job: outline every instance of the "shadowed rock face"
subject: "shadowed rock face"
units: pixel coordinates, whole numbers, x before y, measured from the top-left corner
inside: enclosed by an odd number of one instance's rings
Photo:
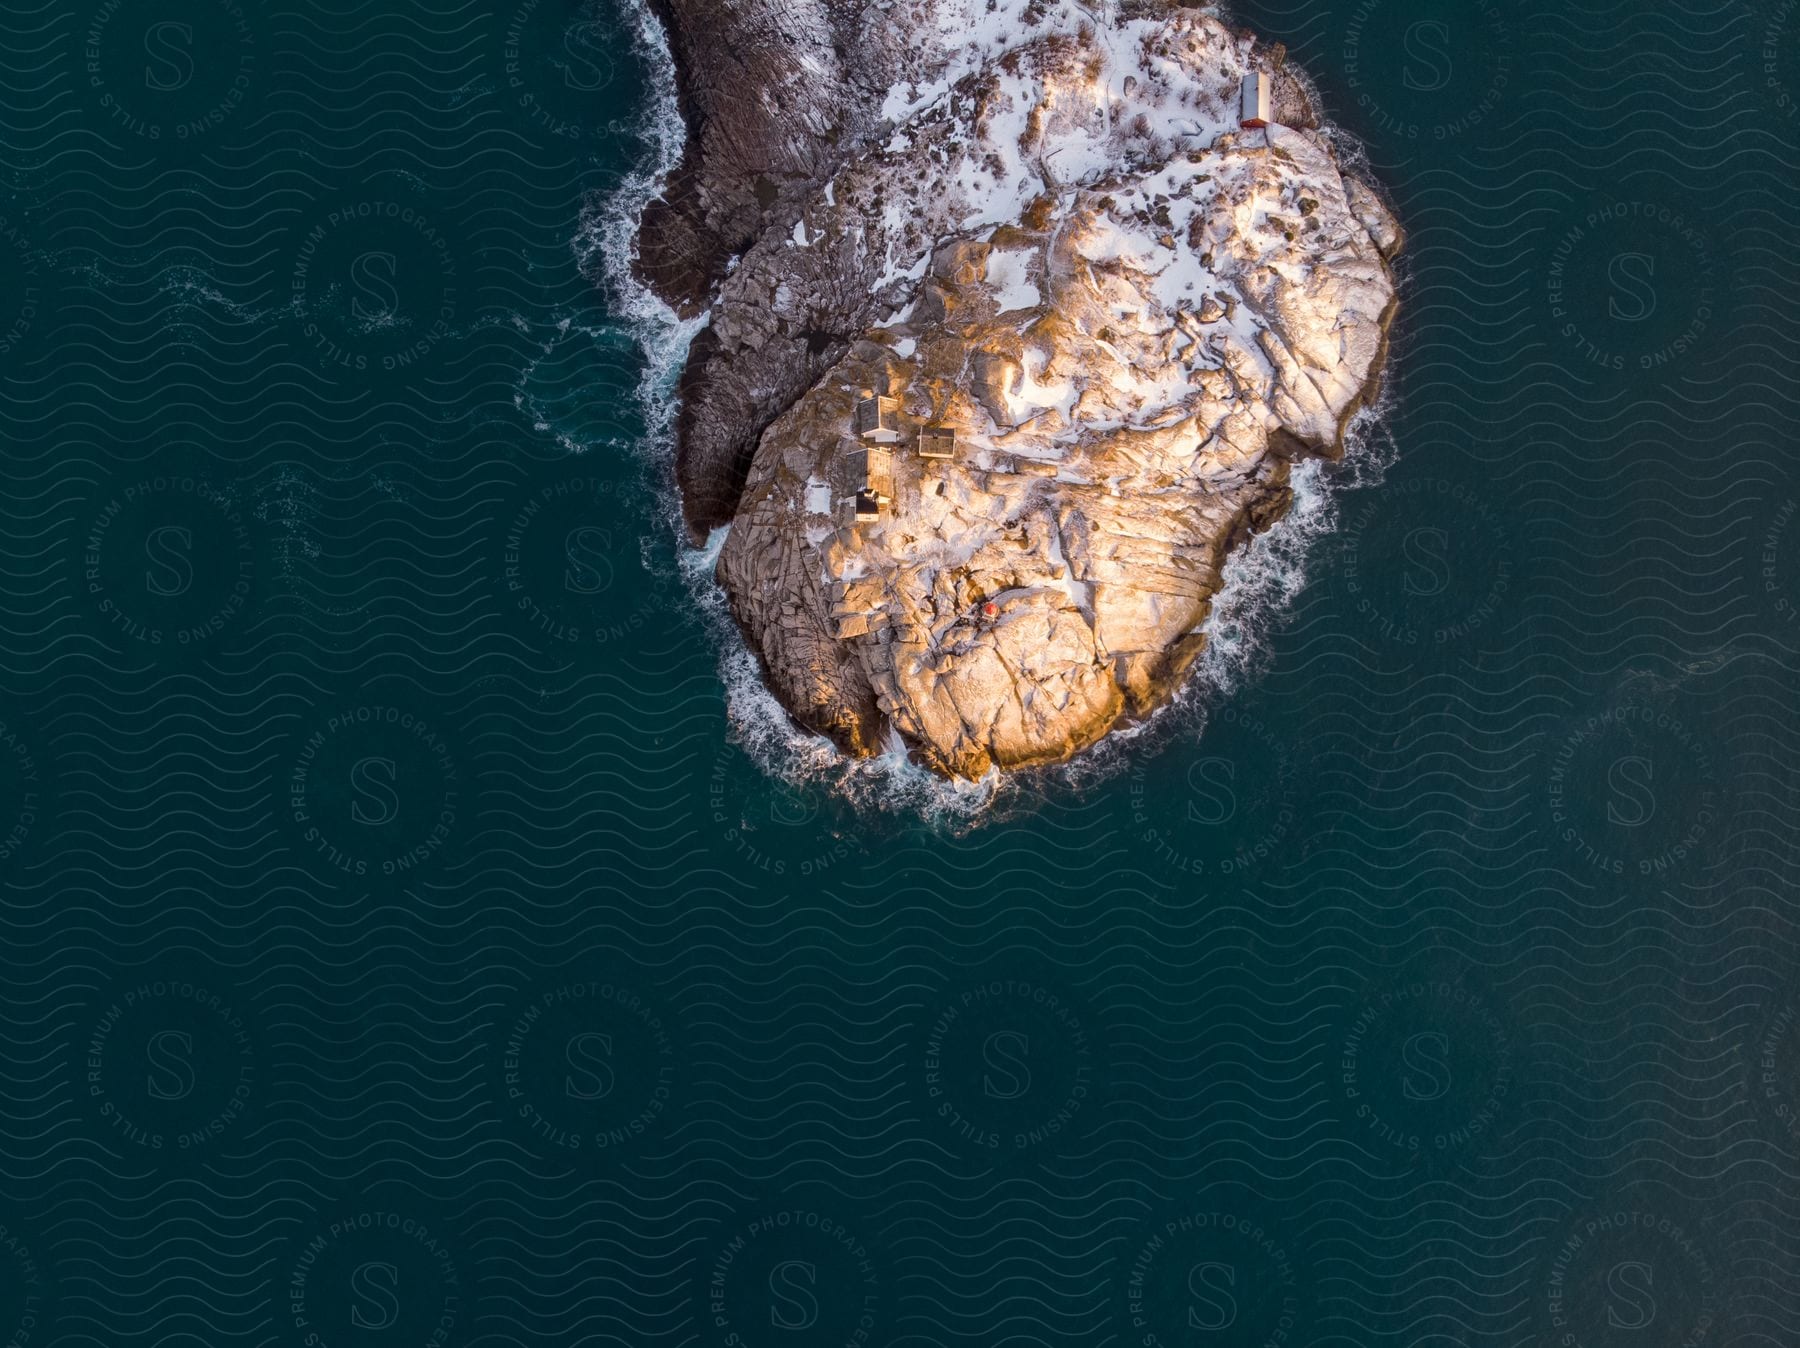
[[[864,20],[865,0],[759,0],[725,5],[718,0],[650,0],[668,28],[677,69],[679,104],[690,134],[683,160],[640,220],[637,265],[641,277],[684,317],[696,316],[711,302],[730,265],[766,234],[786,230],[879,120],[882,100],[901,68],[916,61],[890,23]],[[695,539],[732,519],[759,433],[843,352],[843,342],[861,327],[860,306],[843,279],[818,276],[806,297],[807,319],[757,328],[753,358],[722,344],[712,328],[696,337],[681,386],[677,468],[685,518]]]
[[[1400,232],[1371,188],[1345,173],[1320,133],[1304,86],[1280,59],[1206,10],[1145,3],[1122,11],[1063,0],[895,0],[889,5],[665,0],[692,138],[683,168],[642,221],[641,270],[679,308],[712,308],[683,380],[677,471],[693,534],[731,523],[718,574],[776,693],[799,721],[863,755],[898,737],[934,770],[960,776],[1063,759],[1167,698],[1204,645],[1200,632],[1230,550],[1287,511],[1292,459],[1339,452],[1344,424],[1380,378]],[[900,438],[881,463],[881,509],[859,522],[853,498],[872,481],[854,419],[865,390],[891,394]],[[1240,90],[1257,73],[1270,83],[1274,125],[1241,127]],[[921,456],[916,433],[924,425],[955,430],[952,458]]]

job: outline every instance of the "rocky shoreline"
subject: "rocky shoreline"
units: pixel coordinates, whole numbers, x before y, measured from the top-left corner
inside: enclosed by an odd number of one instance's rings
[[[683,162],[640,221],[639,274],[682,314],[710,313],[681,378],[676,473],[693,540],[729,524],[717,574],[770,686],[796,720],[858,756],[899,748],[942,775],[967,777],[1064,759],[1167,699],[1193,664],[1227,556],[1287,512],[1293,461],[1340,454],[1347,421],[1378,389],[1396,297],[1390,265],[1403,236],[1375,191],[1339,164],[1298,71],[1209,8],[1035,0],[717,4],[653,0],[669,30],[690,137]]]

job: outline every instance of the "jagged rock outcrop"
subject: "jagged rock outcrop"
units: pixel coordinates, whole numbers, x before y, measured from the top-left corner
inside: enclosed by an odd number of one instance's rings
[[[646,213],[640,250],[645,274],[676,302],[712,305],[683,381],[677,473],[694,535],[730,523],[717,573],[776,693],[797,719],[860,755],[899,741],[938,772],[966,776],[1064,758],[1168,697],[1203,646],[1202,627],[1230,550],[1286,512],[1293,459],[1339,452],[1346,419],[1372,394],[1384,360],[1400,231],[1372,188],[1344,170],[1318,125],[1305,84],[1271,52],[1206,8],[1089,6],[1073,0],[908,0],[830,6],[781,0],[731,7],[727,26],[715,6],[666,0],[694,138],[667,200]],[[729,25],[756,38],[734,48],[734,80],[761,70],[767,96],[737,115],[710,65]],[[859,400],[886,393],[900,439],[870,466],[855,425]],[[1272,91],[1271,125],[1241,126],[1243,83],[1259,73]],[[952,456],[921,455],[916,433],[926,425],[955,431]],[[857,497],[880,474],[880,501]]]

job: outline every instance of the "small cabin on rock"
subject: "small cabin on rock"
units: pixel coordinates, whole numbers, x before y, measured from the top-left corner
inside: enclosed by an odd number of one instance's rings
[[[882,444],[896,443],[902,438],[899,400],[866,389],[861,391],[855,407],[855,431],[860,438]]]
[[[878,518],[881,508],[891,503],[894,497],[893,452],[887,445],[867,444],[854,449],[850,455],[850,485],[855,497],[855,517],[859,522]]]
[[[1244,78],[1241,97],[1240,126],[1247,129],[1265,128],[1273,119],[1273,93],[1271,76],[1259,71],[1250,71]]]
[[[925,460],[954,460],[956,448],[956,434],[953,428],[938,426],[927,426],[920,429],[918,437],[918,456]]]

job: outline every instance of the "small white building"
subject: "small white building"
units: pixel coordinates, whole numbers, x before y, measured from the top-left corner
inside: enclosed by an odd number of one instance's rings
[[[954,460],[956,448],[956,433],[953,428],[938,426],[925,426],[919,430],[917,453],[922,460]]]
[[[855,427],[857,435],[865,440],[883,444],[897,443],[902,437],[899,400],[866,389],[861,391],[855,410]]]
[[[1245,129],[1265,128],[1273,119],[1273,97],[1272,78],[1267,74],[1254,70],[1246,74],[1242,86],[1240,124]]]

